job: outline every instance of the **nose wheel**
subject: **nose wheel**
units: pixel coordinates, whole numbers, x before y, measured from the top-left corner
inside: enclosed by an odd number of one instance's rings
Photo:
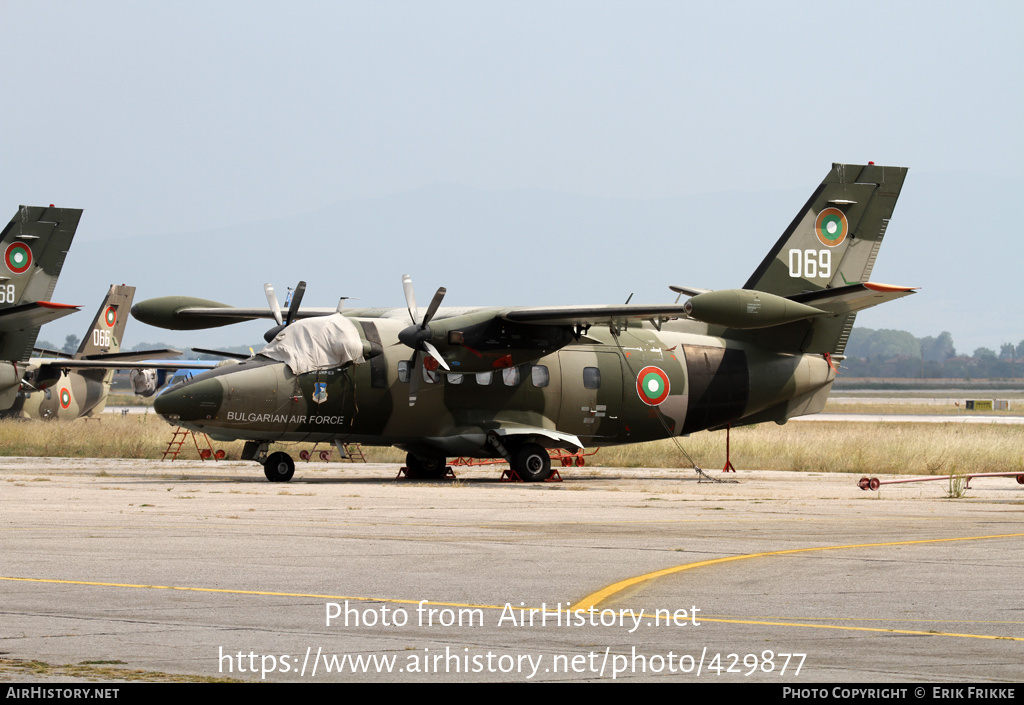
[[[295,468],[294,461],[287,453],[281,452],[275,452],[268,457],[264,464],[264,469],[265,475],[270,482],[287,482],[291,480],[294,474]]]

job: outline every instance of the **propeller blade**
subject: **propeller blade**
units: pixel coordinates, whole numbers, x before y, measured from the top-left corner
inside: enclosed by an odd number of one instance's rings
[[[414,325],[418,325],[419,321],[417,320],[418,314],[418,309],[416,304],[411,277],[408,275],[403,275],[402,280],[405,297],[410,316]]]
[[[269,283],[265,283],[264,287],[268,303],[275,320],[278,325],[283,324],[283,319],[280,306],[273,286]]]
[[[435,294],[428,308],[421,325],[421,328],[425,328],[429,322],[433,317],[438,309],[446,293],[446,287],[440,287]]]
[[[299,309],[300,304],[306,288],[306,281],[300,281],[293,292],[286,320],[286,324],[290,324],[294,321]]]
[[[426,350],[438,363],[442,367],[447,371],[451,371],[450,367],[445,361],[437,349],[430,343],[424,340],[422,344]]]

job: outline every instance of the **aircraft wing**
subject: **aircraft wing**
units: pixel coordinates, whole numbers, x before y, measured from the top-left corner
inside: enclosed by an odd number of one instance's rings
[[[183,352],[173,349],[152,349],[154,350],[130,351],[111,353],[102,353],[84,356],[83,360],[102,362],[130,362],[151,360],[149,361],[165,362],[164,358],[180,356]]]
[[[100,359],[31,358],[30,364],[41,366],[50,366],[62,369],[142,369],[175,370],[183,369],[204,370],[212,369],[217,366],[217,362],[199,362],[164,360],[158,361],[151,360]]]
[[[845,286],[793,295],[786,297],[793,301],[815,307],[835,315],[840,315],[859,311],[889,301],[913,294],[918,288],[866,282]]]
[[[196,319],[210,317],[234,319],[226,322],[232,322],[259,319],[274,319],[274,313],[268,308],[241,308],[229,307],[221,308],[199,307],[190,307],[177,310],[174,314],[186,319]],[[337,308],[315,307],[306,307],[297,311],[296,319],[330,315],[336,312]]]
[[[7,332],[36,327],[80,310],[81,306],[56,303],[47,301],[38,301],[30,303],[16,305],[0,310],[0,331]]]
[[[644,305],[640,304],[634,305],[625,304],[619,305],[538,307],[534,308],[513,308],[502,315],[505,320],[522,323],[575,326],[605,324],[625,319],[638,320],[685,318],[686,314],[683,304]]]

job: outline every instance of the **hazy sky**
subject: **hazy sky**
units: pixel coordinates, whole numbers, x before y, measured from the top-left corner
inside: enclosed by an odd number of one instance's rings
[[[50,203],[87,209],[75,243],[136,236],[199,232],[316,210],[345,199],[375,199],[439,183],[496,191],[527,189],[644,200],[751,188],[811,189],[836,160],[910,166],[912,174],[978,174],[990,179],[1020,179],[1024,90],[1024,3],[1018,2],[356,2],[3,2],[5,37],[0,46],[0,85],[5,104],[0,116],[0,208]],[[1013,225],[1019,199],[1008,204],[1008,236],[1017,240],[1001,259],[1024,259]],[[256,304],[260,285],[242,272],[226,272],[255,296],[231,303]],[[208,275],[192,270],[179,291],[140,291],[145,296],[190,292]],[[1018,315],[1008,338],[1024,338],[1024,318]],[[1009,294],[1020,295],[1019,281],[999,281]],[[95,299],[112,282],[97,273]],[[775,222],[759,238],[778,236]]]

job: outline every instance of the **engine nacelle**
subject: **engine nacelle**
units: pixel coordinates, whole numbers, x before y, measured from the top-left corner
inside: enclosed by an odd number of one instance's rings
[[[822,310],[781,297],[770,293],[743,289],[733,289],[706,292],[694,296],[684,305],[684,309],[691,318],[706,323],[738,329],[752,329],[770,327],[825,314]]]
[[[135,394],[144,397],[148,397],[152,396],[167,383],[169,376],[169,370],[141,369],[132,369],[130,372],[130,378]]]

